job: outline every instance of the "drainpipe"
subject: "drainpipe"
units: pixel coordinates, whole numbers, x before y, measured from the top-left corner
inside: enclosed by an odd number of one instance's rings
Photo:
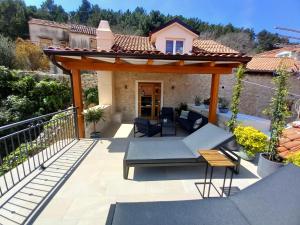
[[[53,55],[48,55],[47,53],[47,55],[52,63],[59,68],[65,73],[63,74],[68,74],[70,76],[71,86],[72,101],[73,107],[74,119],[75,129],[76,127],[75,132],[76,138],[79,139],[78,125],[77,116],[77,110],[75,104],[75,100],[73,90],[73,79],[72,75],[71,70],[67,69],[57,62],[55,56]]]

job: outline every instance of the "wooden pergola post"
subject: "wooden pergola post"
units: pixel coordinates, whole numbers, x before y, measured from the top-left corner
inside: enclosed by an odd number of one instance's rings
[[[212,74],[211,83],[210,103],[209,108],[209,114],[208,121],[215,124],[217,121],[217,116],[218,98],[219,85],[220,79],[220,74]]]
[[[84,138],[85,136],[84,116],[83,113],[83,105],[82,92],[81,81],[80,70],[76,69],[77,70],[72,70],[73,88],[73,93],[74,97],[75,107],[77,107],[77,116],[78,134],[79,138]]]

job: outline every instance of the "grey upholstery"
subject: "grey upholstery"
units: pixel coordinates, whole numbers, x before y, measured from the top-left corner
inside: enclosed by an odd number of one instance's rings
[[[161,202],[121,203],[117,203],[112,219],[106,224],[119,225],[300,225],[300,168],[292,165],[288,165],[283,167],[277,172],[232,196],[228,198],[214,198],[202,200],[191,200],[183,201]]]
[[[249,225],[243,216],[239,212],[235,204],[230,201],[219,198],[220,199],[198,200],[163,202],[119,203],[116,204],[115,212],[113,218],[112,225]]]
[[[215,148],[233,137],[233,134],[225,130],[210,123],[208,123],[200,129],[199,129],[190,135],[184,138],[183,141],[193,153],[195,156],[199,156],[198,150],[200,149],[204,149],[206,150]]]
[[[231,197],[231,199],[239,208],[239,209],[248,219],[252,225],[300,225],[300,168],[290,164],[266,178],[257,182],[256,184],[249,187],[237,194]]]
[[[181,141],[183,140],[153,140],[149,141],[134,141],[130,142],[126,159],[129,160],[143,160],[164,159],[172,159],[191,158],[195,158],[195,157],[188,147]]]

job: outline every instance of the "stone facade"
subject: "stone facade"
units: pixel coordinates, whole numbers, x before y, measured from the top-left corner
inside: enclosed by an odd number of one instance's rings
[[[200,96],[202,100],[210,96],[210,91],[211,75],[197,75],[191,74],[187,75],[179,74],[132,73],[131,73],[118,72],[114,73],[115,97],[115,103],[116,111],[122,112],[124,121],[131,121],[136,115],[136,100],[136,81],[161,81],[163,86],[163,105],[166,106],[177,107],[182,102],[193,103],[196,95]],[[263,110],[268,107],[269,104],[274,91],[270,89],[260,86],[261,85],[267,86],[273,88],[272,75],[252,74],[250,75],[246,75],[243,89],[241,97],[240,112],[243,113],[266,118],[266,115],[263,114]],[[235,80],[233,75],[222,75],[221,78],[219,90],[219,96],[224,97],[230,100],[232,95],[232,90]],[[291,76],[289,84],[289,92],[300,96],[300,81],[296,76]],[[290,95],[289,99],[299,99],[300,97]],[[175,89],[171,89],[173,85]]]

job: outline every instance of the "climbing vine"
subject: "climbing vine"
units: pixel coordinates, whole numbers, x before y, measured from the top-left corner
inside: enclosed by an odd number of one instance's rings
[[[232,114],[231,119],[228,121],[227,126],[228,126],[230,131],[233,132],[237,122],[237,115],[239,111],[239,107],[240,99],[241,92],[243,87],[242,86],[242,79],[244,78],[245,74],[245,70],[244,66],[240,65],[238,69],[235,76],[236,80],[235,84],[233,88],[233,92],[231,104],[230,110],[231,108]]]
[[[277,70],[276,75],[273,79],[273,81],[276,86],[276,90],[272,99],[268,110],[271,117],[271,135],[268,150],[269,159],[273,161],[276,160],[280,160],[277,154],[277,150],[279,139],[285,126],[287,117],[291,114],[288,108],[288,103],[287,99],[288,95],[288,79],[291,74],[282,67]]]

